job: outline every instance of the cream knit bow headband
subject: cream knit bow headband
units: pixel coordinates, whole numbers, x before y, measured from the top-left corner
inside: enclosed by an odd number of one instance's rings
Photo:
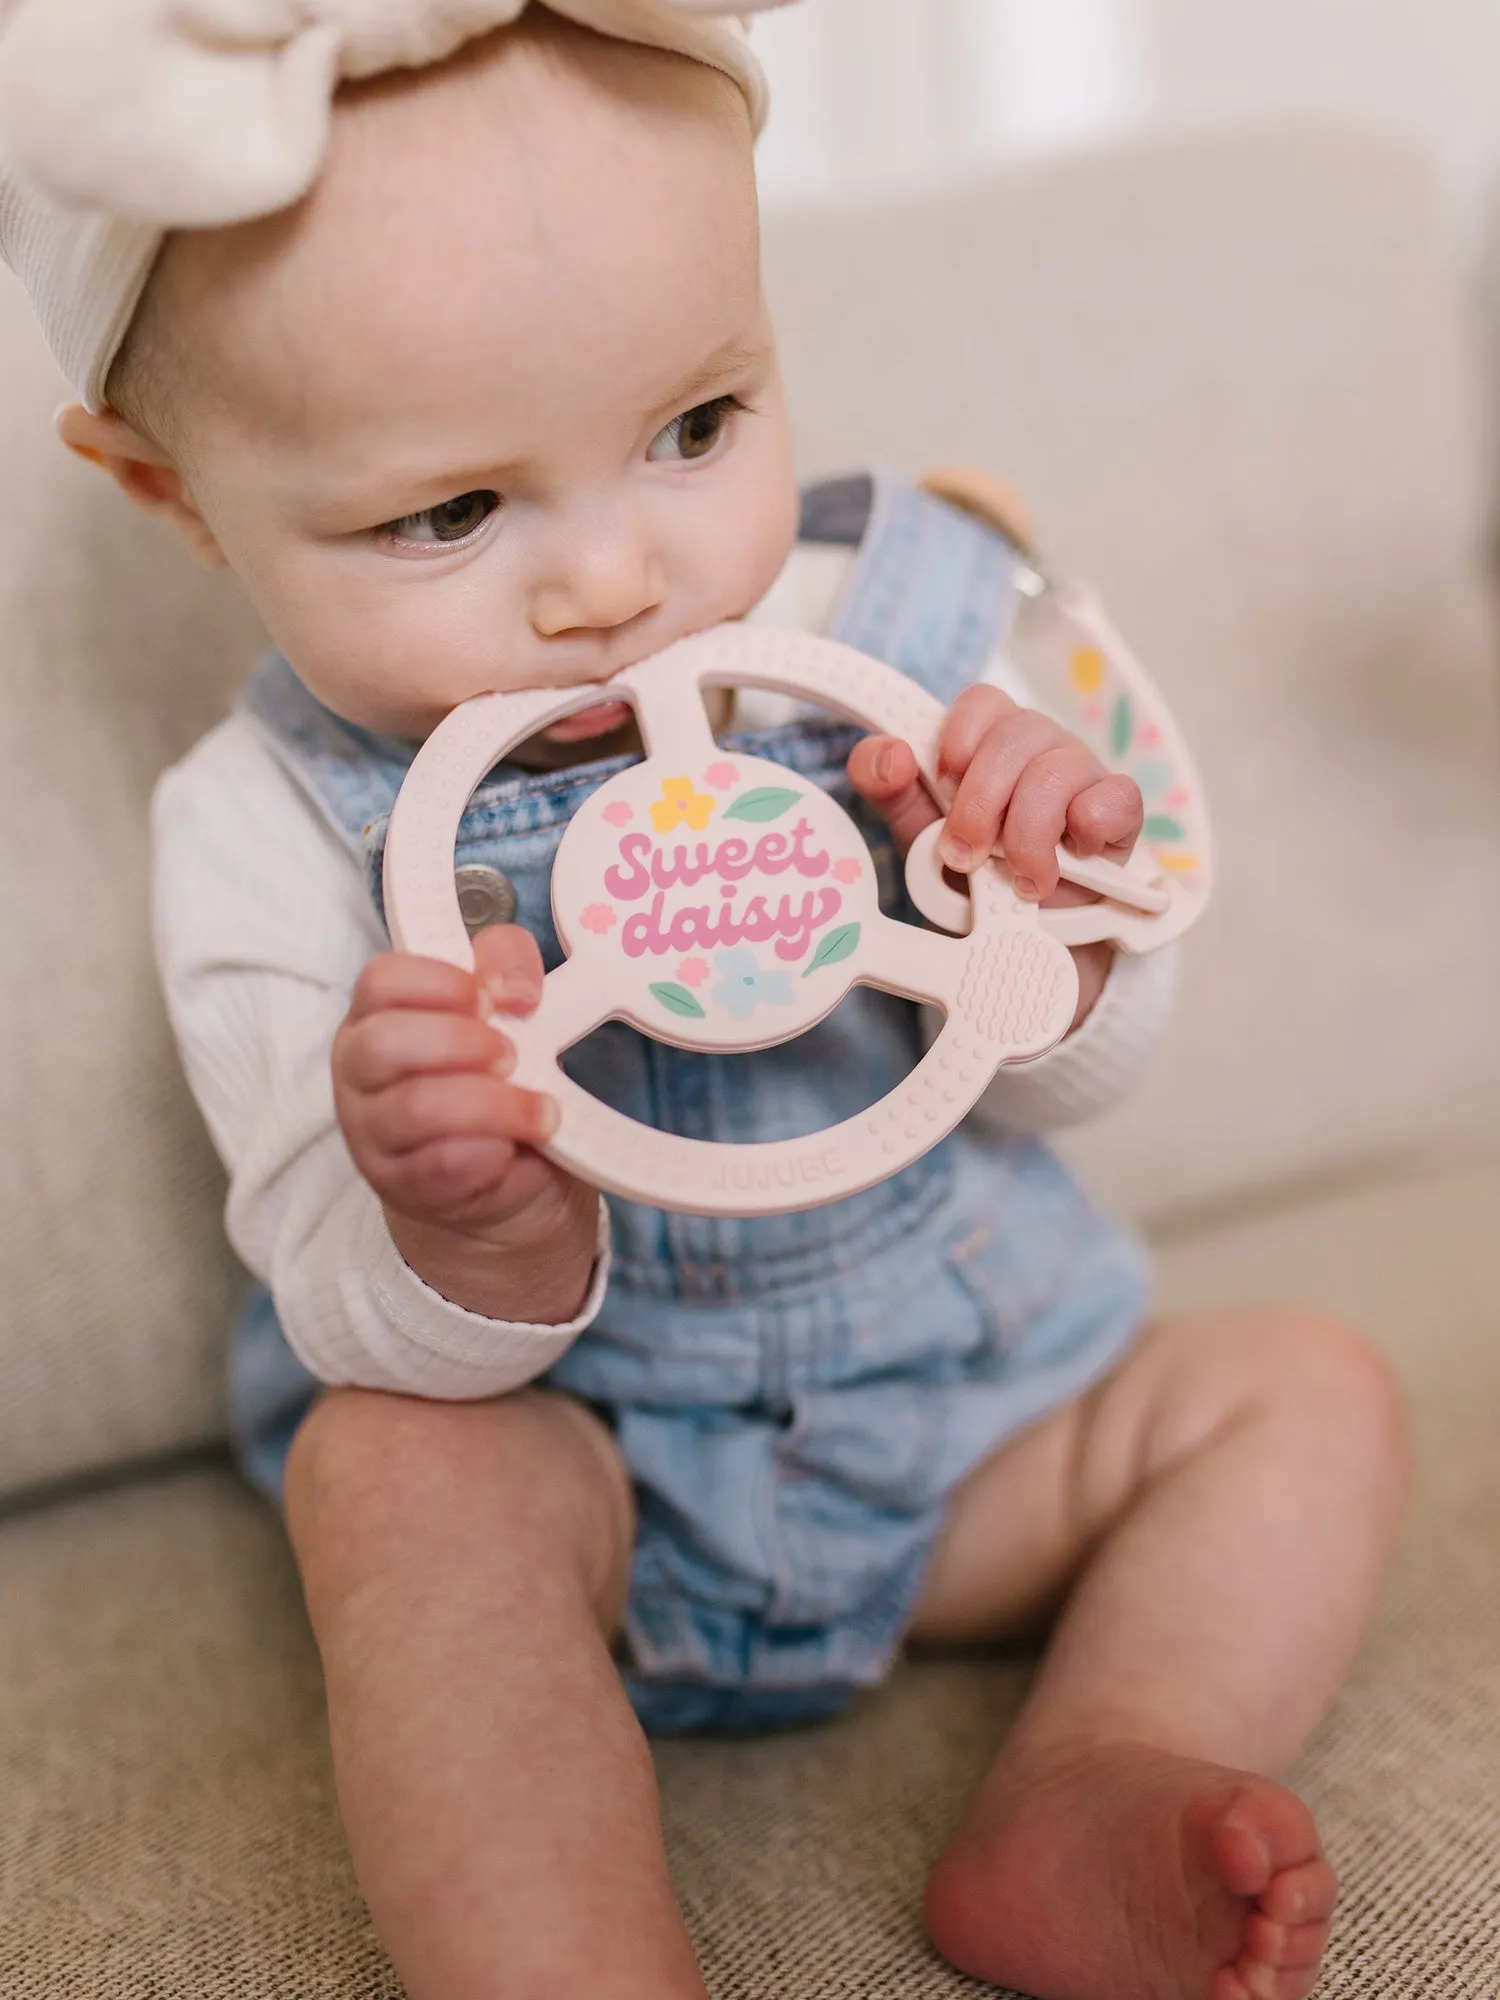
[[[104,384],[165,234],[173,228],[221,226],[275,212],[302,197],[317,179],[328,142],[333,94],[339,82],[440,62],[464,44],[519,18],[529,0],[15,0],[7,14],[0,2],[0,253],[20,275],[63,370],[92,408],[103,405]],[[680,53],[727,72],[744,92],[758,132],[768,109],[768,88],[738,17],[784,4],[787,0],[545,0],[551,9],[603,34]]]

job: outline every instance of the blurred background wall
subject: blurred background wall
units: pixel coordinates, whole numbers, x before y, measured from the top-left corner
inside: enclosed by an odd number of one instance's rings
[[[1429,144],[1442,165],[1453,242],[1467,252],[1478,241],[1500,162],[1500,0],[803,0],[803,4],[760,20],[756,31],[778,88],[776,116],[763,153],[768,199],[795,203],[853,188],[955,175],[987,161],[1117,136],[1307,111],[1354,118],[1411,133]]]

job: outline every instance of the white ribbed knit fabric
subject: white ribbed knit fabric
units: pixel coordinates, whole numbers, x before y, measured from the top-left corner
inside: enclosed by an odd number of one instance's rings
[[[170,1014],[191,1085],[229,1173],[228,1232],[241,1259],[272,1291],[287,1338],[305,1365],[323,1381],[461,1401],[502,1394],[544,1374],[599,1311],[609,1270],[607,1220],[602,1210],[599,1257],[590,1296],[578,1319],[558,1328],[487,1321],[444,1300],[407,1268],[391,1240],[380,1203],[355,1170],[335,1117],[330,1069],[331,1044],[362,967],[388,944],[359,868],[250,724],[232,716],[161,780],[154,803],[156,949]],[[1088,1023],[1050,1056],[1000,1073],[982,1114],[1010,1129],[1037,1132],[1080,1121],[1110,1107],[1136,1082],[1159,1038],[1171,1004],[1172,953],[1118,962]],[[839,551],[803,549],[757,615],[761,622],[821,630],[851,561]]]

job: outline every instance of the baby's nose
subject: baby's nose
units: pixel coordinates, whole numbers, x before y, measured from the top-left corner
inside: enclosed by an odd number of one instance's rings
[[[660,567],[646,547],[630,538],[575,548],[566,563],[533,591],[530,620],[540,637],[551,638],[574,632],[614,630],[660,606],[665,591]]]

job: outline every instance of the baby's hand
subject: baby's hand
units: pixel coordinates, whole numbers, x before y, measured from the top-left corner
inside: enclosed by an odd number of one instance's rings
[[[518,926],[483,931],[475,941],[476,973],[408,954],[390,953],[371,962],[361,975],[332,1051],[336,1111],[356,1167],[384,1205],[394,1241],[417,1273],[451,1300],[492,1318],[565,1321],[576,1311],[595,1255],[598,1193],[550,1164],[535,1150],[558,1128],[556,1101],[508,1082],[516,1062],[513,1045],[486,1017],[494,1012],[529,1015],[541,1000],[543,969],[536,942]]]
[[[940,772],[958,783],[941,848],[943,863],[959,874],[971,874],[999,847],[1025,899],[1049,903],[1060,891],[1056,849],[1061,843],[1082,858],[1129,859],[1144,823],[1144,803],[1138,787],[1128,778],[1109,771],[1080,740],[1038,711],[1023,709],[997,688],[979,684],[964,691],[949,712],[940,743]],[[883,815],[901,852],[939,815],[918,775],[915,757],[907,744],[888,736],[863,739],[850,758],[849,775],[857,791]],[[1067,900],[1086,900],[1065,890]]]
[[[940,771],[957,785],[940,852],[945,865],[959,874],[971,874],[999,847],[1013,874],[1018,895],[1051,907],[1094,900],[1087,892],[1060,882],[1056,850],[1061,843],[1081,857],[1128,861],[1144,824],[1144,801],[1134,781],[1109,771],[1080,740],[1039,712],[1023,709],[998,689],[980,684],[965,691],[950,709],[940,743]],[[870,736],[856,746],[847,766],[854,789],[883,816],[901,853],[940,815],[920,778],[914,752],[900,739]],[[1087,1017],[1103,989],[1114,953],[1107,944],[1076,948],[1080,993],[1074,1028]]]

